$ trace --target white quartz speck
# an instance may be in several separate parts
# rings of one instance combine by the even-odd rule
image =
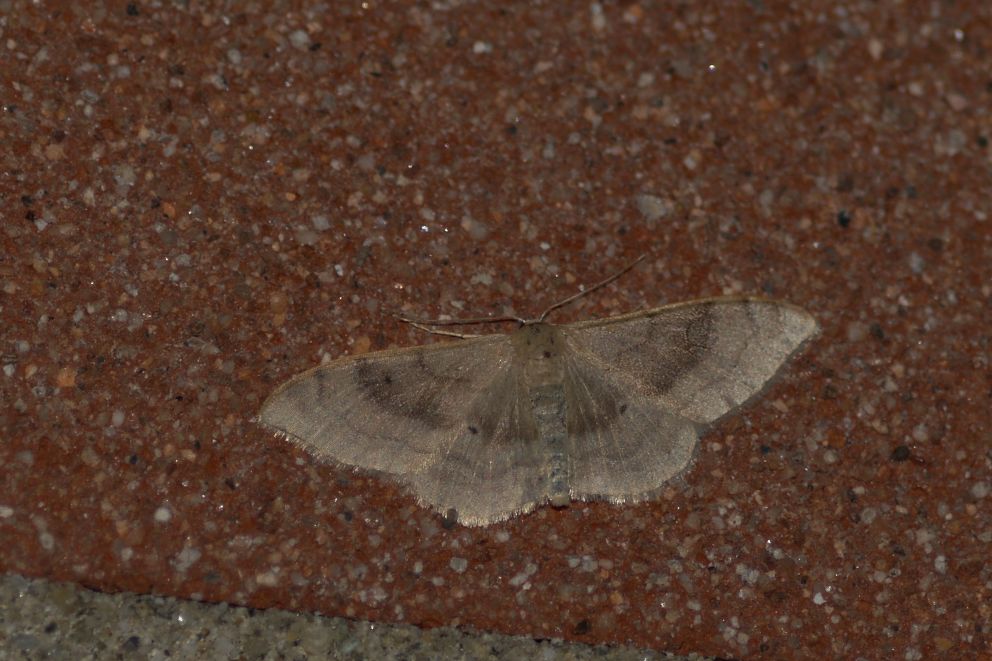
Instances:
[[[267,587],[275,587],[279,582],[277,574],[271,571],[263,573],[256,576],[256,584]]]
[[[524,569],[524,570],[510,579],[509,583],[514,586],[518,587],[525,584],[531,575],[532,576],[537,570],[537,566],[530,562]]]
[[[289,37],[290,42],[295,48],[302,49],[308,48],[310,44],[310,38],[306,31],[299,29],[291,33]]]
[[[917,252],[913,252],[910,254],[909,261],[910,269],[917,274],[921,273],[925,267],[925,261]]]
[[[649,221],[656,221],[668,215],[671,211],[671,207],[667,201],[657,196],[648,194],[642,194],[635,197],[635,205],[640,213]]]
[[[201,557],[202,553],[196,548],[186,546],[177,555],[173,563],[173,565],[178,572],[185,572]]]

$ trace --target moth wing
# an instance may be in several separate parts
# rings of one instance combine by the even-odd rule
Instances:
[[[673,413],[657,401],[646,397],[629,383],[578,356],[566,360],[564,386],[566,406],[568,478],[572,498],[583,499],[602,497],[617,502],[646,495],[682,471],[691,461],[698,439],[695,424]]]
[[[671,414],[698,424],[711,423],[759,393],[789,356],[818,331],[813,317],[798,307],[778,302],[746,298],[717,298],[691,301],[608,319],[566,325],[562,329],[575,356],[609,375],[610,381],[631,395],[654,402]]]
[[[258,420],[308,450],[318,458],[399,475],[419,471],[450,451],[450,446],[464,435],[469,423],[494,387],[499,390],[511,368],[512,351],[506,336],[496,335],[343,358],[300,374],[277,389],[263,404]]]
[[[406,476],[405,480],[421,501],[444,513],[455,509],[458,522],[464,525],[487,525],[530,510],[546,498],[546,480],[545,453],[540,452],[537,430],[526,385],[519,369],[512,368],[502,372],[469,408],[466,422],[452,442],[447,444],[437,460]]]

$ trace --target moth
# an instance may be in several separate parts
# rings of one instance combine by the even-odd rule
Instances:
[[[408,488],[420,502],[467,526],[485,526],[527,512],[546,503],[561,507],[573,500],[605,499],[617,504],[649,498],[691,463],[700,431],[758,394],[793,353],[819,330],[810,314],[788,303],[745,297],[713,298],[684,302],[610,318],[559,325],[544,320],[552,310],[609,282],[612,278],[553,306],[535,320],[515,319],[520,326],[511,333],[468,337],[454,341],[344,357],[297,375],[274,391],[261,407],[259,422],[325,461],[383,473]]]

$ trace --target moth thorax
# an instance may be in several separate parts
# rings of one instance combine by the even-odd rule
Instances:
[[[513,333],[512,340],[516,360],[525,372],[528,385],[532,388],[543,385],[561,383],[564,376],[562,354],[565,348],[563,337],[554,325],[540,322],[526,324]]]

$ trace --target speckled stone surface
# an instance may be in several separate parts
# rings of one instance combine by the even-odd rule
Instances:
[[[426,630],[407,625],[388,625],[294,613],[276,609],[258,610],[128,593],[103,594],[68,583],[57,583],[11,575],[0,577],[0,659],[36,659],[76,661],[80,659],[209,660],[265,661],[279,659],[304,661],[309,659],[405,661],[436,660],[455,661],[539,659],[546,661],[642,661],[668,659],[672,661],[704,661],[704,657],[688,656],[678,658],[645,650],[614,648],[491,634],[472,634],[445,626]]]
[[[982,658],[992,645],[992,453],[990,447],[992,300],[992,108],[992,6],[988,2],[504,3],[239,3],[75,3],[0,1],[0,570],[89,586],[426,626],[461,625],[506,633],[749,658]],[[625,507],[599,503],[547,509],[486,529],[449,528],[388,481],[318,464],[250,422],[264,396],[288,376],[336,355],[435,341],[391,317],[394,310],[423,316],[532,313],[617,269],[642,252],[650,257],[624,280],[557,315],[559,323],[707,295],[749,292],[798,303],[817,316],[823,332],[759,402],[707,432],[693,466],[655,502]]]

